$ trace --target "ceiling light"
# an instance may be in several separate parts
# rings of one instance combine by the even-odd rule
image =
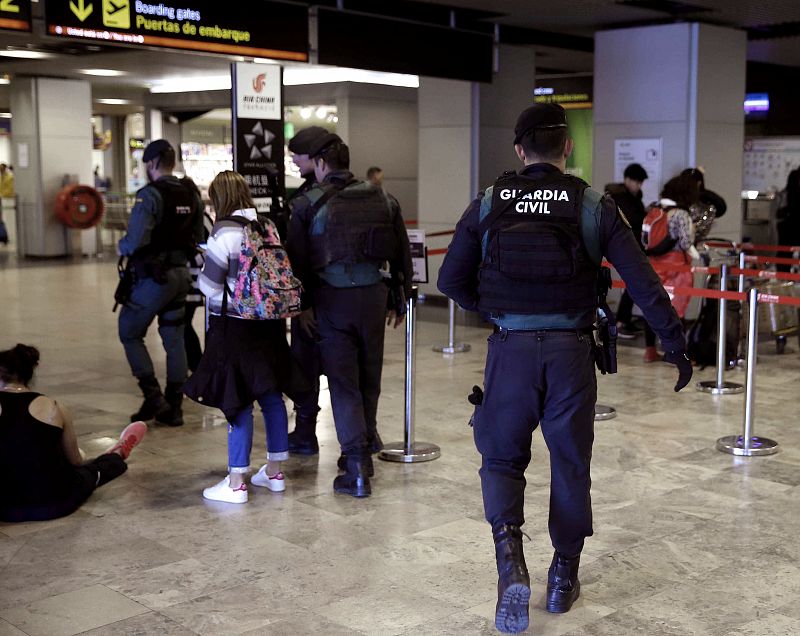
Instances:
[[[311,117],[312,113],[312,109],[309,107],[305,107],[300,109],[300,115],[303,120],[307,120]]]
[[[10,119],[12,118],[12,114],[9,112],[0,112],[0,118],[6,119]]]
[[[200,92],[212,90],[231,90],[231,80],[230,75],[226,75],[195,77],[188,77],[168,78],[154,82],[150,89],[150,93],[170,93],[193,92]]]
[[[280,62],[272,59],[259,57],[256,57],[252,59],[254,63],[263,64],[279,64]]]
[[[303,85],[325,83],[349,82],[388,85],[415,88],[419,88],[419,77],[415,75],[410,75],[394,73],[389,73],[357,69],[317,66],[308,66],[306,67],[290,67],[284,69],[284,85]]]
[[[95,103],[110,105],[127,105],[132,103],[131,100],[126,99],[108,98],[99,98],[94,100]]]
[[[5,85],[10,84],[10,79],[6,77],[0,77],[0,85]]]
[[[4,50],[0,50],[0,56],[24,59],[47,59],[55,57],[54,54],[46,52],[27,49],[6,49]]]
[[[328,113],[328,109],[324,107],[320,107],[316,109],[315,114],[318,119],[324,119]]]
[[[87,75],[93,76],[104,77],[117,77],[127,75],[128,72],[111,69],[78,69],[77,72]]]

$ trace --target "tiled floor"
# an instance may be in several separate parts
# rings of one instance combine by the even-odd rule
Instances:
[[[467,424],[470,409],[464,397],[481,380],[486,331],[472,328],[460,332],[474,350],[451,358],[432,353],[430,346],[446,338],[443,324],[421,322],[418,344],[417,438],[442,445],[442,459],[418,466],[377,463],[373,497],[362,501],[332,493],[337,452],[327,395],[323,396],[320,457],[291,460],[286,467],[288,487],[284,495],[256,489],[245,507],[203,501],[200,491],[224,475],[226,425],[215,412],[190,403],[183,429],[153,429],[131,459],[129,473],[99,490],[74,516],[54,522],[0,526],[0,635],[267,634],[492,634],[496,582],[490,531],[483,519],[476,456]],[[714,440],[741,429],[742,396],[713,397],[690,390],[673,394],[673,368],[660,364],[642,366],[639,349],[622,348],[619,376],[600,378],[600,401],[618,407],[619,418],[597,424],[593,468],[596,535],[587,541],[582,567],[583,596],[568,615],[548,615],[543,608],[544,578],[551,555],[546,529],[548,457],[540,434],[535,435],[534,461],[528,474],[526,555],[534,580],[531,634],[548,635],[660,635],[768,636],[800,634],[800,431],[797,403],[800,363],[795,340],[782,358],[765,342],[759,358],[756,432],[780,441],[782,451],[774,457],[739,459],[714,451]],[[0,268],[0,347],[22,342],[38,345],[44,356],[37,386],[75,411],[81,447],[90,455],[107,448],[139,402],[116,335],[116,315],[111,313],[115,271],[112,260],[69,265]],[[385,441],[401,439],[403,392],[403,333],[388,332],[380,423]],[[163,358],[154,328],[148,342],[157,358]],[[265,449],[261,439],[253,454],[256,468]],[[710,368],[698,378],[712,379]]]

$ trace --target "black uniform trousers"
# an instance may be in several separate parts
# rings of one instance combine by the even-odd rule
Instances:
[[[294,402],[296,413],[308,421],[315,420],[319,409],[318,405],[320,388],[319,377],[321,373],[320,352],[316,336],[307,334],[301,326],[297,318],[291,318],[291,352],[296,361],[305,373],[311,387],[310,391],[290,396]]]
[[[327,377],[337,435],[343,454],[367,453],[377,428],[377,409],[381,386],[388,287],[382,283],[360,287],[340,288],[324,285],[315,293],[315,306],[323,371]]]
[[[552,544],[556,550],[570,556],[581,552],[585,537],[592,535],[590,460],[592,451],[596,386],[591,336],[575,331],[532,331],[502,330],[490,336],[485,372],[483,405],[476,407],[474,422],[474,441],[482,457],[481,475],[485,515],[495,531],[504,524],[522,525],[524,520],[525,471],[531,459],[532,432],[541,424],[543,436],[550,453],[551,476],[549,528]]]

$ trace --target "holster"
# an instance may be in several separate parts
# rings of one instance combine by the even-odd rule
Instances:
[[[617,373],[617,350],[616,346],[617,338],[616,316],[607,303],[607,294],[612,282],[610,269],[602,267],[598,279],[598,317],[593,334],[595,364],[602,375]]]
[[[130,261],[125,262],[125,257],[120,257],[117,266],[119,281],[116,289],[114,293],[114,297],[115,303],[112,312],[116,312],[119,305],[126,305],[130,298],[133,287],[136,281],[136,277]]]
[[[387,299],[387,310],[396,312],[398,316],[406,315],[407,311],[407,301],[403,286],[398,282],[392,281],[387,283],[389,291]]]

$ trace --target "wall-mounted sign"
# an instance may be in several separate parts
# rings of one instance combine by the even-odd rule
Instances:
[[[659,200],[662,184],[662,167],[663,159],[661,138],[627,138],[623,139],[615,139],[614,148],[614,180],[622,183],[625,168],[632,163],[638,163],[644,168],[648,175],[642,186],[643,203],[647,206],[648,204]]]
[[[31,31],[31,0],[0,0],[0,29],[19,31]]]
[[[245,177],[259,212],[268,213],[272,208],[273,202],[285,192],[284,156],[284,129],[282,87],[282,67],[274,65],[235,63],[232,68],[233,151],[234,169]]]
[[[141,0],[45,0],[46,30],[49,35],[93,40],[111,44],[151,46],[219,53],[304,61],[308,60],[308,16],[306,7],[273,0],[250,0],[246,2],[222,2],[207,0],[189,0],[185,2],[145,2]]]

